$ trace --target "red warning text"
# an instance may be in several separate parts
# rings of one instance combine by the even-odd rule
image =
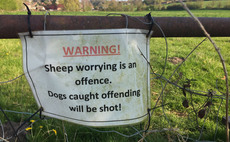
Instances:
[[[120,45],[108,45],[104,46],[84,46],[68,47],[63,47],[64,56],[62,57],[74,57],[91,56],[107,56],[116,55],[120,55]]]

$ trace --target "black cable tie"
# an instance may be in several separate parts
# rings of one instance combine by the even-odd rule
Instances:
[[[19,126],[15,132],[15,134],[13,135],[17,136],[18,131],[27,123],[25,122],[29,122],[31,119],[33,117],[38,113],[42,111],[43,110],[42,106],[41,108],[38,109],[40,110],[38,110],[27,119]]]
[[[145,133],[149,130],[151,121],[151,112],[150,114],[151,110],[151,109],[148,108],[147,110],[148,112],[148,125],[145,131],[144,130]]]
[[[33,35],[31,29],[31,24],[30,20],[31,12],[28,6],[24,3],[22,3],[26,6],[28,13],[27,11],[28,17],[28,29],[30,37],[33,38]]]
[[[45,117],[42,117],[43,106],[42,108],[41,106],[39,116],[42,121]]]
[[[150,24],[149,31],[146,36],[147,38],[150,34],[154,23],[153,17],[151,15],[151,11],[150,13],[146,15],[147,19],[151,22]]]

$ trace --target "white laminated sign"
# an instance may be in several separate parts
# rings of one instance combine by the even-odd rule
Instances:
[[[42,114],[51,117],[83,125],[92,126],[111,126],[132,124],[140,122],[148,117],[148,109],[150,106],[149,69],[147,61],[149,58],[149,38],[145,36],[148,32],[147,30],[131,29],[109,29],[105,30],[86,30],[64,31],[41,31],[33,32],[33,39],[26,33],[20,33],[23,49],[23,68],[27,79],[31,87],[38,106],[43,108]]]

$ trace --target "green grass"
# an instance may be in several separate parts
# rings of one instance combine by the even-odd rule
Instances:
[[[212,0],[214,1],[204,1],[200,3],[202,6],[202,8],[208,8],[206,7],[217,8],[223,8],[225,6],[230,4],[230,2],[227,0],[222,0],[218,1]],[[196,2],[189,2],[192,3],[198,3]]]
[[[198,130],[195,126],[197,122],[202,128],[204,119],[197,118],[193,111],[192,104],[197,112],[202,108],[200,108],[208,98],[189,94],[187,91],[187,97],[190,107],[185,109],[182,104],[185,98],[181,89],[169,84],[164,91],[164,95],[161,99],[160,103],[164,100],[164,113],[161,107],[156,109],[152,116],[150,130],[169,128],[171,127],[179,131],[173,131],[159,132],[147,134],[146,141],[167,141],[172,140],[177,141],[181,140],[181,135],[188,136],[194,139],[198,139],[200,134]],[[182,86],[187,79],[197,79],[191,83],[191,89],[204,91],[206,92],[211,89],[220,94],[216,87],[216,80],[218,80],[218,86],[220,91],[225,91],[224,80],[223,81],[224,73],[218,55],[209,41],[205,41],[202,45],[198,47],[182,66],[177,70],[171,81],[178,81],[178,85]],[[138,135],[130,138],[123,137],[115,133],[101,133],[94,131],[89,128],[66,122],[54,119],[46,119],[42,121],[37,116],[32,119],[40,120],[32,124],[32,130],[27,131],[27,138],[31,141],[65,141],[66,138],[64,128],[65,128],[69,141],[137,141],[142,138]],[[34,99],[25,78],[23,77],[13,82],[0,85],[0,105],[3,109],[34,113],[38,109]],[[20,39],[0,39],[0,64],[1,68],[0,73],[0,82],[6,81],[22,74],[22,55]],[[168,57],[174,57],[185,58],[198,43],[205,38],[168,38],[169,50]],[[159,74],[163,71],[165,56],[165,43],[163,38],[152,38],[150,42],[151,65],[154,71]],[[208,114],[208,118],[205,123],[204,130],[201,140],[214,140],[216,123],[216,116],[220,102],[220,99],[213,99],[213,103]],[[226,63],[228,71],[230,70],[230,59],[229,55],[230,41],[230,37],[224,37],[218,38],[214,38],[216,43],[220,48]],[[199,17],[230,17],[230,11],[224,10],[194,10],[193,13]],[[151,97],[152,106],[154,106],[160,94],[162,86],[160,79],[151,79]],[[186,12],[182,11],[153,11],[152,15],[159,17],[176,16],[188,16]],[[104,16],[110,12],[59,12],[51,12],[51,15],[93,15]],[[136,132],[132,127],[122,127],[100,128],[99,130],[104,131],[115,130],[128,135],[132,134]],[[6,112],[11,121],[21,122],[30,116],[23,114],[17,114]],[[225,141],[225,126],[219,123],[216,138],[217,141]],[[169,78],[178,65],[167,61],[166,69],[164,77]],[[124,13],[133,16],[143,16],[150,11],[143,12],[130,12]],[[225,115],[224,102],[219,113],[219,121],[221,121],[221,117]],[[26,12],[0,12],[0,14],[26,14]],[[148,122],[143,122],[142,125],[134,125],[136,129],[144,129],[144,125]],[[0,113],[0,121],[7,122],[2,113]],[[46,12],[33,12],[33,14],[43,14]],[[181,78],[178,80],[180,74],[182,74]],[[163,85],[167,82],[162,81]],[[57,130],[57,135],[54,134]]]
[[[221,79],[224,75],[220,61],[218,56],[212,45],[207,41],[205,41],[187,60],[175,74],[171,81],[177,81],[180,72],[182,74],[182,78],[179,80],[178,85],[183,86],[184,81],[188,78],[189,79],[197,79],[192,83],[191,90],[202,90],[207,92],[211,89],[216,91],[219,93],[215,86],[216,80],[220,81],[218,84],[220,91],[224,92],[225,88],[224,84],[224,80]],[[190,107],[186,109],[183,107],[182,103],[185,98],[181,89],[176,89],[173,85],[168,85],[165,91],[164,101],[169,104],[165,109],[166,116],[173,127],[179,128],[188,133],[192,136],[197,138],[198,132],[194,130],[196,119],[191,104],[194,103],[195,110],[198,112],[200,107],[205,103],[207,98],[193,95],[191,100],[191,95],[187,92],[187,98],[189,102]],[[176,57],[185,58],[190,52],[203,38],[168,38],[169,46],[169,57]],[[164,59],[164,42],[159,39],[152,39],[151,42],[152,48],[152,54],[151,59],[153,68],[155,72],[160,73],[162,72],[162,70]],[[211,111],[210,118],[206,121],[205,125],[206,131],[203,135],[203,140],[213,140],[214,136],[215,124],[215,117],[217,113],[220,102],[217,98],[212,101],[214,105],[211,107]],[[224,58],[225,58],[228,71],[230,68],[229,63],[228,49],[230,46],[230,38],[213,38],[217,43],[221,49]],[[158,95],[153,96],[153,100],[158,97],[160,91],[160,80],[154,80],[152,88],[153,92]],[[176,68],[178,66],[168,62],[165,75],[168,79],[172,73]],[[224,104],[221,108],[221,112],[219,117],[219,121],[224,114]],[[222,126],[218,127],[218,132],[224,132],[224,128],[222,124]],[[162,119],[155,119],[152,121],[157,121],[153,124],[160,124],[159,120],[165,119],[162,116]],[[198,122],[202,127],[204,119],[198,119]],[[221,141],[221,136],[225,134],[222,133],[217,133],[220,135],[218,137]],[[222,139],[224,142],[224,137]],[[159,112],[161,114],[163,113]]]
[[[77,12],[71,12],[55,11],[51,11],[50,14],[53,15],[65,15],[84,16],[105,16],[110,13],[121,13],[126,14],[132,16],[144,16],[150,12],[151,12],[152,16],[155,17],[189,17],[189,16],[186,11],[148,11],[122,12],[124,11],[120,12],[103,11],[99,11]],[[191,10],[194,15],[198,17],[230,17],[230,10]],[[27,15],[27,12],[25,11],[0,11],[0,15]],[[32,15],[45,15],[46,12],[40,12],[32,11]]]
[[[199,10],[216,10],[220,9],[224,10],[228,9],[229,11],[230,1],[228,0],[211,0],[207,1],[189,1],[185,2],[189,8]],[[178,3],[172,3],[160,5],[160,6],[164,8],[162,9],[167,9],[168,6],[171,6],[180,5],[179,1]]]

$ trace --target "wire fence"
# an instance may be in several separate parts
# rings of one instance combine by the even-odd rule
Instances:
[[[181,68],[201,45],[205,42],[207,42],[207,38],[205,38],[198,43],[183,59],[177,66],[173,72],[168,77],[164,77],[169,59],[168,56],[168,46],[167,39],[159,25],[155,21],[155,25],[162,31],[166,45],[163,69],[161,73],[156,73],[152,67],[154,61],[150,60],[150,62],[143,56],[151,69],[151,73],[152,77],[151,82],[156,84],[161,88],[152,99],[152,108],[149,109],[148,120],[140,124],[122,127],[122,130],[115,128],[111,130],[113,128],[95,128],[83,126],[77,126],[79,129],[72,135],[66,126],[67,124],[62,122],[61,128],[63,133],[63,140],[67,142],[72,140],[73,142],[80,131],[92,131],[96,133],[108,134],[112,133],[128,139],[128,138],[135,137],[141,141],[155,141],[149,137],[149,135],[156,136],[160,134],[169,141],[225,141],[219,137],[224,135],[225,126],[221,124],[223,120],[219,113],[224,112],[224,101],[226,98],[226,94],[219,87],[223,88],[223,84],[220,85],[217,79],[214,87],[206,90],[194,90],[192,86],[196,83],[196,79],[190,79],[179,72]],[[31,95],[32,93],[26,80],[24,73],[15,78],[7,81],[0,82],[0,95],[2,99],[0,101],[0,108],[1,112],[0,117],[0,141],[23,141],[27,138],[26,135],[37,135],[27,132],[35,125],[50,119],[41,115],[42,110],[36,110],[36,104]],[[174,99],[182,93],[182,101],[177,104],[173,104],[169,99]],[[175,92],[175,96],[169,96],[170,88],[166,87],[171,86]],[[48,133],[56,134],[56,129],[50,129],[49,127]],[[178,111],[171,111],[172,107],[180,107],[173,109],[178,109]],[[10,99],[13,104],[8,103],[7,99]],[[175,82],[175,76],[179,79]],[[13,124],[16,122],[22,122],[18,124]]]
[[[133,127],[135,126],[129,126],[129,128],[133,129],[135,132],[131,134],[125,134],[116,130],[102,130],[94,128],[88,127],[87,128],[93,131],[101,133],[115,133],[119,135],[127,138],[137,136],[139,136],[141,140],[146,141],[145,137],[152,133],[158,133],[162,132],[171,131],[178,135],[178,139],[185,141],[190,140],[201,140],[204,133],[209,133],[206,127],[207,121],[213,120],[215,123],[214,136],[213,141],[215,141],[217,136],[218,131],[218,127],[220,127],[220,118],[219,113],[222,106],[225,98],[225,94],[218,89],[218,81],[216,84],[216,89],[218,93],[212,90],[206,91],[208,92],[195,90],[190,89],[194,80],[186,80],[181,86],[171,81],[172,76],[176,73],[178,69],[182,66],[192,54],[206,39],[205,38],[191,51],[177,67],[168,79],[164,77],[163,73],[160,74],[154,73],[153,68],[152,70],[153,80],[159,80],[162,88],[160,94],[156,100],[154,106],[150,109],[151,115],[144,129]],[[41,118],[38,111],[34,113],[36,106],[34,106],[35,102],[31,99],[30,100],[31,103],[25,103],[29,101],[26,98],[32,94],[28,85],[25,78],[24,74],[23,74],[13,79],[8,81],[0,82],[1,92],[1,96],[6,96],[6,95],[12,99],[15,99],[14,104],[8,104],[7,101],[1,101],[1,111],[4,116],[0,121],[1,131],[1,136],[0,140],[5,141],[11,141],[12,139],[19,138],[20,135],[27,131],[28,127],[35,123],[40,123],[37,121],[30,123],[30,121],[36,114],[37,118]],[[167,109],[169,105],[166,98],[168,93],[165,90],[168,84],[172,85],[184,95],[183,107],[187,109],[187,115],[185,112],[182,117],[181,124],[176,124],[176,125],[180,125],[175,127],[175,124],[165,110]],[[180,127],[185,127],[181,125],[186,125],[187,129],[193,129],[199,133],[199,137],[194,139],[194,138],[183,136],[183,132],[180,132]],[[150,126],[155,123],[151,122],[158,113],[159,116],[159,111],[161,111],[160,118],[166,120],[166,122],[157,123],[158,127]],[[26,122],[15,128],[11,123],[16,120],[12,120],[15,116],[20,118]],[[11,136],[6,136],[6,129],[2,123],[7,120],[13,132]],[[196,102],[196,97],[198,96],[204,98],[202,102]],[[66,137],[66,141],[68,141],[68,134],[69,133],[65,132]],[[13,107],[16,110],[8,110]],[[31,111],[27,112],[28,108],[32,109]],[[149,62],[149,66],[151,67],[151,62]],[[11,118],[7,117],[12,114]],[[215,110],[214,103],[217,108]],[[21,104],[26,104],[22,107]],[[22,109],[25,112],[21,112]],[[163,126],[167,126],[166,128]]]

